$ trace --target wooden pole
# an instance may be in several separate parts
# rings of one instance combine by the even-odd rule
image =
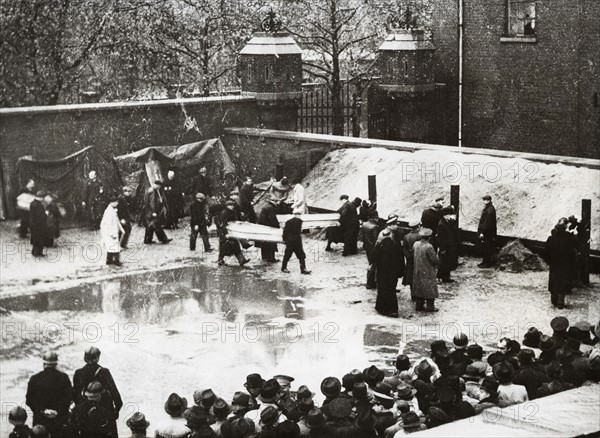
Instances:
[[[590,284],[590,264],[589,260],[590,254],[591,219],[591,199],[582,199],[582,204],[581,223],[580,230],[578,230],[578,235],[580,258],[580,278],[582,283],[587,286]]]
[[[275,165],[275,178],[278,182],[279,181],[283,178],[283,164],[281,163],[279,163]]]
[[[369,199],[372,204],[376,202],[377,200],[376,175],[368,175],[368,193]]]
[[[460,186],[458,185],[451,185],[450,203],[454,208],[454,209],[456,216],[456,228],[458,229],[460,226],[459,222],[460,194]]]

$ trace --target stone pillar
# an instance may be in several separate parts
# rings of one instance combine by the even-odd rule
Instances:
[[[302,51],[291,36],[287,33],[280,30],[281,26],[272,12],[263,23],[263,32],[256,32],[239,54],[238,70],[241,80],[243,94],[255,96],[259,107],[261,124],[265,129],[296,130],[297,114],[301,98],[302,84]]]

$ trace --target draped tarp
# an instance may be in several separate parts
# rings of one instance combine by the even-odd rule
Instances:
[[[83,201],[85,188],[89,171],[95,170],[106,191],[117,190],[123,185],[118,168],[113,158],[96,147],[89,146],[73,154],[57,160],[36,160],[28,156],[19,158],[16,171],[18,184],[21,188],[27,183],[28,179],[33,178],[36,184],[36,190],[43,190],[57,195],[59,202],[65,207],[67,221],[79,219],[83,219],[81,203]],[[19,194],[15,192],[13,197]]]
[[[168,170],[174,170],[182,190],[187,196],[187,202],[196,188],[199,176],[199,168],[207,167],[207,176],[211,184],[214,194],[224,193],[231,189],[235,182],[235,167],[219,138],[178,146],[170,146],[150,147],[128,154],[116,157],[115,160],[126,184],[132,188],[135,194],[135,205],[138,212],[143,204],[144,195],[154,180],[164,180]]]

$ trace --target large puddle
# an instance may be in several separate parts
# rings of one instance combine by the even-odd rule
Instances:
[[[242,387],[247,373],[258,372],[267,378],[280,372],[296,377],[295,387],[305,383],[318,394],[321,380],[328,375],[340,376],[351,369],[368,367],[371,362],[390,370],[401,343],[401,330],[374,323],[368,323],[362,318],[330,305],[319,297],[319,290],[306,290],[286,280],[264,280],[255,273],[231,269],[216,270],[198,266],[136,275],[84,285],[74,288],[3,300],[0,304],[13,312],[3,325],[3,339],[12,340],[0,350],[3,419],[15,403],[23,404],[28,378],[42,367],[40,353],[48,347],[56,348],[60,357],[60,368],[72,377],[74,370],[83,365],[83,351],[91,344],[97,345],[102,351],[101,364],[111,370],[126,404],[119,423],[120,432],[126,434],[125,418],[136,410],[144,411],[154,424],[165,416],[163,409],[165,399],[172,392],[179,392],[191,402],[194,389],[210,387],[227,400]],[[429,343],[412,345],[407,351],[415,355],[424,354]],[[0,435],[6,436],[10,425],[3,420]]]

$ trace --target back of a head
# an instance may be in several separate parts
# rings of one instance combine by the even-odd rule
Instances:
[[[30,433],[30,437],[33,438],[50,438],[50,434],[49,433],[43,425],[37,425],[32,428],[32,429]]]

